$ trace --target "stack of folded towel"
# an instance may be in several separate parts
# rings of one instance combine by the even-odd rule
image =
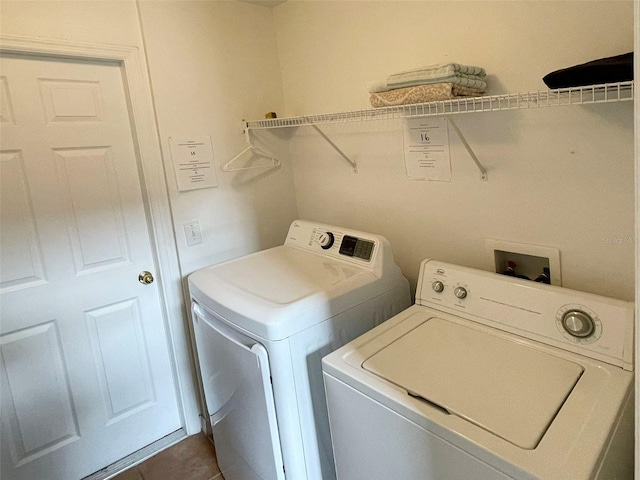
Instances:
[[[486,91],[486,71],[480,67],[450,63],[433,65],[391,75],[386,80],[371,84],[369,89],[371,105],[375,108],[389,106],[410,104],[452,99],[459,96],[478,96]]]

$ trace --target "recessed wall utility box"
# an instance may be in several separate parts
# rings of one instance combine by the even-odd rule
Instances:
[[[509,267],[511,261],[515,266],[515,275],[526,277],[533,281],[548,270],[551,285],[561,286],[560,252],[557,248],[526,244],[493,239],[485,239],[485,245],[489,261],[497,273],[504,273]]]

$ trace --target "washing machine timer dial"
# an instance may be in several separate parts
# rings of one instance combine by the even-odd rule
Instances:
[[[579,338],[588,338],[594,333],[596,328],[594,319],[588,314],[580,310],[572,309],[563,314],[561,322],[565,331],[574,337]]]
[[[560,308],[556,314],[556,325],[561,334],[568,340],[579,345],[587,345],[595,343],[601,338],[603,331],[603,326],[598,314],[582,304],[567,304]]]
[[[334,244],[335,238],[334,234],[331,232],[321,232],[318,238],[318,243],[320,244],[321,248],[326,250],[330,248]]]

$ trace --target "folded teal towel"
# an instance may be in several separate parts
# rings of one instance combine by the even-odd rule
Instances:
[[[458,85],[479,89],[482,91],[486,90],[486,73],[484,69],[480,67],[452,63],[448,64],[440,64],[423,67],[391,75],[381,82],[372,83],[369,88],[370,93],[382,92],[394,89],[420,85],[440,83],[452,83]]]

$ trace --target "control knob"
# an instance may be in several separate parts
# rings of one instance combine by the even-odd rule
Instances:
[[[334,243],[335,238],[333,233],[329,232],[324,232],[319,235],[318,239],[319,245],[320,243],[321,248],[326,250],[330,248]]]
[[[586,313],[580,310],[573,309],[566,312],[562,317],[562,325],[566,332],[577,338],[585,338],[591,336],[595,330],[595,323],[592,317]]]
[[[444,290],[444,285],[442,281],[439,281],[437,280],[432,283],[432,288],[435,292],[440,293]]]
[[[454,295],[459,299],[463,299],[467,297],[467,290],[463,287],[456,287],[454,290]]]

